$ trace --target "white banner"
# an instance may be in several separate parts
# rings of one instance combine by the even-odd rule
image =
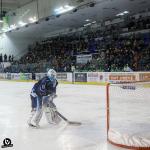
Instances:
[[[91,54],[89,55],[77,55],[76,57],[76,61],[77,63],[86,64],[87,62],[92,60],[92,55]]]
[[[87,82],[103,82],[104,80],[104,74],[101,72],[88,72],[87,75]]]

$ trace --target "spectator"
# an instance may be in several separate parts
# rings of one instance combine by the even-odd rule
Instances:
[[[9,55],[9,62],[11,62],[11,55]]]
[[[3,62],[3,57],[1,53],[0,56],[0,62]]]
[[[126,64],[123,70],[126,72],[133,72],[133,70],[127,65],[129,64]]]
[[[5,53],[4,58],[4,62],[7,62],[7,55]]]
[[[14,56],[12,54],[11,58],[11,62],[15,61],[14,60]]]

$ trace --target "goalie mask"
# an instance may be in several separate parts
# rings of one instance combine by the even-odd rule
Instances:
[[[55,70],[51,69],[50,69],[47,74],[47,76],[51,77],[56,78],[56,74],[57,75]]]

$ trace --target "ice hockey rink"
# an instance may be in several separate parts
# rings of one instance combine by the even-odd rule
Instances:
[[[27,122],[31,110],[30,105],[30,96],[29,98],[30,91],[34,83],[28,82],[18,82],[0,81],[0,141],[2,146],[2,141],[6,138],[10,138],[12,141],[13,147],[7,149],[18,150],[122,150],[107,143],[106,138],[106,107],[105,86],[82,85],[64,84],[59,84],[57,93],[58,97],[54,101],[57,106],[59,112],[63,114],[67,119],[74,121],[78,121],[82,122],[82,126],[69,126],[63,121],[58,125],[48,125],[45,119],[45,116],[43,115],[40,125],[40,129],[35,129],[28,127]]]

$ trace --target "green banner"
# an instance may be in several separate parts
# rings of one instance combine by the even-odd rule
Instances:
[[[3,31],[8,29],[9,27],[9,22],[8,24],[9,20],[8,16],[4,16],[6,17],[3,17],[3,28],[2,26]]]

